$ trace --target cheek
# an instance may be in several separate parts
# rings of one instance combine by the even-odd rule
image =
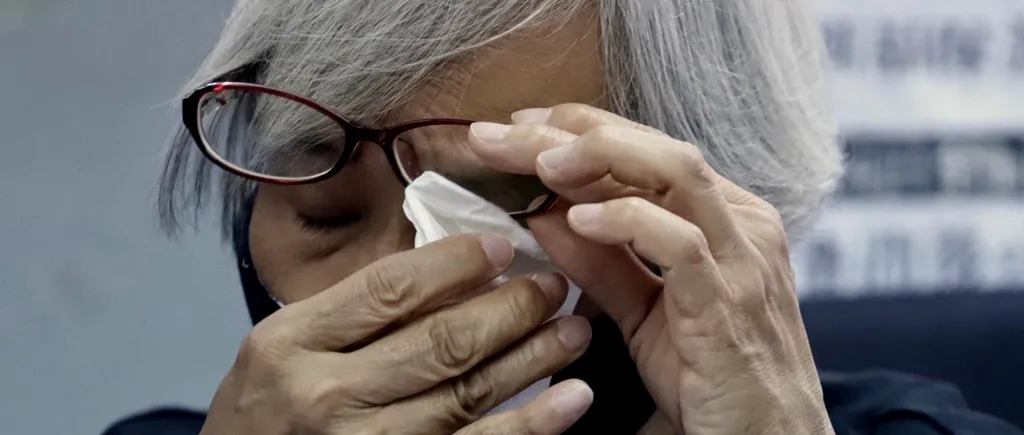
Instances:
[[[293,192],[287,187],[262,188],[256,199],[250,225],[250,245],[253,264],[268,290],[277,298],[287,303],[299,301],[327,289],[375,261],[388,255],[413,248],[414,230],[402,211],[403,189],[390,172],[378,172],[360,180],[365,192],[372,192],[372,200],[360,206],[361,221],[351,226],[336,231],[315,232],[304,229],[297,219]]]
[[[264,218],[265,214],[255,212],[250,232],[250,239],[253,263],[262,281],[275,297],[287,303],[303,300],[329,288],[377,260],[389,255],[413,248],[414,230],[398,209],[398,214],[392,214],[386,219],[380,219],[353,229],[360,232],[356,236],[349,238],[332,252],[326,254],[309,255],[318,237],[331,238],[329,234],[310,234],[298,225]]]
[[[394,243],[394,240],[370,240],[366,238],[340,250],[335,254],[319,261],[307,262],[298,262],[289,260],[286,251],[281,251],[261,260],[252,260],[267,288],[274,297],[286,303],[291,303],[303,300],[332,287],[373,262],[388,255],[407,249],[402,243]]]

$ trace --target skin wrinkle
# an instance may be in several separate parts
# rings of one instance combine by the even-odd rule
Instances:
[[[472,2],[321,0],[240,0],[220,42],[194,79],[189,88],[223,77],[224,71],[264,60],[249,80],[313,99],[357,122],[377,126],[430,117],[452,117],[508,123],[513,110],[578,102],[597,106],[696,146],[714,171],[779,208],[786,229],[798,234],[842,170],[832,131],[819,111],[816,49],[801,53],[803,40],[815,49],[816,23],[801,23],[803,0],[788,2],[693,0],[476,0]],[[274,297],[287,303],[312,298],[331,286],[357,292],[368,287],[343,281],[376,260],[413,248],[414,230],[402,211],[404,190],[379,146],[361,146],[349,164],[331,180],[303,187],[262,186],[225,176],[219,192],[227,229],[246,214],[247,201],[255,195],[248,237],[253,267]],[[676,423],[715,426],[715,415],[740,419],[744,405],[755,406],[771,398],[758,392],[779,378],[747,379],[763,370],[772,352],[749,346],[770,345],[779,339],[750,329],[753,316],[726,318],[727,311],[714,296],[730,292],[692,268],[679,267],[668,239],[691,243],[696,230],[677,227],[659,236],[647,231],[646,253],[667,273],[660,289],[675,295],[657,299],[629,346],[652,396]],[[173,230],[180,207],[199,206],[210,182],[203,172],[211,167],[180,133],[169,154],[160,199],[165,226]],[[446,139],[415,144],[420,158],[486,187],[514,193],[522,185],[490,170],[461,142]],[[349,225],[310,232],[297,216],[331,218],[347,213],[358,217]],[[271,113],[288,120],[278,128],[283,138],[310,124],[291,113]],[[587,237],[618,234],[649,227],[621,221]],[[666,385],[697,386],[697,393],[674,397],[678,390],[654,388]],[[656,164],[665,173],[686,170],[685,161]],[[650,366],[675,359],[690,372]],[[680,292],[680,283],[702,287],[703,295]],[[675,304],[705,306],[689,314]],[[733,389],[740,407],[722,398]],[[615,202],[636,209],[647,202]],[[436,264],[457,264],[435,255]],[[603,281],[622,287],[614,275]],[[582,261],[592,274],[605,273]],[[589,252],[570,253],[586,261]],[[681,142],[666,140],[666,147],[678,147]],[[796,403],[807,405],[806,398],[791,397]],[[589,131],[613,131],[591,125]]]
[[[560,46],[548,37],[576,24],[588,29],[584,36],[598,40],[605,86],[596,105],[700,146],[717,172],[772,203],[783,215],[790,238],[797,237],[815,218],[822,199],[830,193],[843,169],[833,127],[827,114],[820,69],[825,50],[807,0],[778,3],[749,0],[722,3],[710,0],[667,0],[655,3],[624,0],[488,0],[440,3],[421,0],[391,0],[384,2],[297,0],[290,1],[244,0],[232,12],[220,41],[185,89],[189,90],[248,65],[259,65],[253,80],[318,99],[337,108],[356,122],[380,122],[381,116],[403,106],[422,85],[437,79],[440,66],[485,53],[506,42],[536,33],[534,48]],[[178,130],[169,149],[158,199],[162,227],[172,235],[208,202],[207,195],[215,192],[222,202],[222,228],[227,237],[256,186],[230,177],[220,177],[194,148],[186,132]]]
[[[564,101],[598,104],[604,94],[596,35],[592,14],[589,20],[574,20],[552,30],[542,29],[533,34],[515,37],[479,51],[463,61],[455,62],[438,74],[445,79],[432,81],[427,91],[414,98],[406,105],[386,117],[388,123],[393,124],[413,119],[432,117],[455,117],[497,122],[508,122],[510,113],[524,108],[549,106],[563,100],[552,99],[551,95],[565,95]],[[426,168],[438,168],[449,178],[501,204],[504,198],[508,204],[524,204],[535,198],[544,188],[535,178],[498,173],[485,167],[470,151],[466,140],[446,141],[438,147],[419,147],[416,152]],[[540,50],[535,48],[543,42],[542,38],[552,45]]]
[[[303,193],[297,194],[293,186],[264,186],[257,197],[250,230],[251,245],[254,264],[275,297],[285,301],[299,300],[310,296],[379,258],[411,247],[413,231],[401,211],[402,190],[377,146],[360,147],[364,155],[347,166],[336,178],[320,184],[299,187]],[[603,74],[593,33],[584,24],[566,25],[552,42],[553,49],[537,51],[529,49],[536,43],[536,37],[525,37],[505,42],[478,53],[472,75],[454,68],[442,75],[447,83],[433,82],[411,98],[402,108],[388,114],[385,122],[392,124],[413,119],[456,115],[461,117],[508,122],[510,112],[521,108],[546,106],[565,101],[593,101],[603,96]],[[440,161],[455,174],[477,174],[473,181],[512,193],[508,177],[485,168],[465,144],[452,147],[449,141],[419,148],[420,159]],[[362,219],[349,228],[325,234],[311,234],[299,228],[293,216],[296,211],[322,213],[324,202],[361,210]],[[550,92],[532,91],[538,83],[551,83]],[[354,190],[342,188],[357,182],[366,188]],[[567,64],[575,71],[565,76]],[[524,89],[527,96],[534,96],[533,100],[524,100]],[[494,87],[490,83],[502,83],[506,86]]]

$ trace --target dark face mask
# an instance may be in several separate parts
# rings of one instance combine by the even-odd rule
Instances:
[[[255,325],[275,312],[280,308],[279,304],[271,298],[269,293],[262,283],[254,266],[251,257],[249,245],[249,226],[252,208],[251,203],[244,210],[234,224],[232,234],[232,242],[235,254],[242,287],[248,311],[253,324]]]

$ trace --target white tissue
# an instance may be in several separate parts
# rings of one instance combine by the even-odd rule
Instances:
[[[415,246],[418,247],[451,235],[467,233],[489,233],[501,235],[508,239],[516,252],[512,265],[506,273],[496,281],[500,283],[514,277],[530,274],[558,271],[531,233],[510,217],[506,211],[434,172],[426,172],[417,178],[406,188],[403,208],[406,216],[416,229]],[[524,405],[548,388],[551,380],[547,378],[536,383],[493,410],[494,413],[515,409]],[[567,300],[555,316],[560,317],[571,314],[575,308],[581,291],[571,282]]]

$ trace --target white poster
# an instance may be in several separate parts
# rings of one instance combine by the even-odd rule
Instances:
[[[818,0],[822,23],[832,61],[831,88],[835,111],[842,130],[847,133],[917,133],[995,131],[1019,131],[1024,129],[1024,0]]]
[[[852,296],[870,293],[1024,290],[1024,0],[819,0],[822,23],[832,62],[828,86],[848,157],[847,173],[834,204],[826,211],[818,228],[794,249],[794,266],[803,296],[832,295]]]

